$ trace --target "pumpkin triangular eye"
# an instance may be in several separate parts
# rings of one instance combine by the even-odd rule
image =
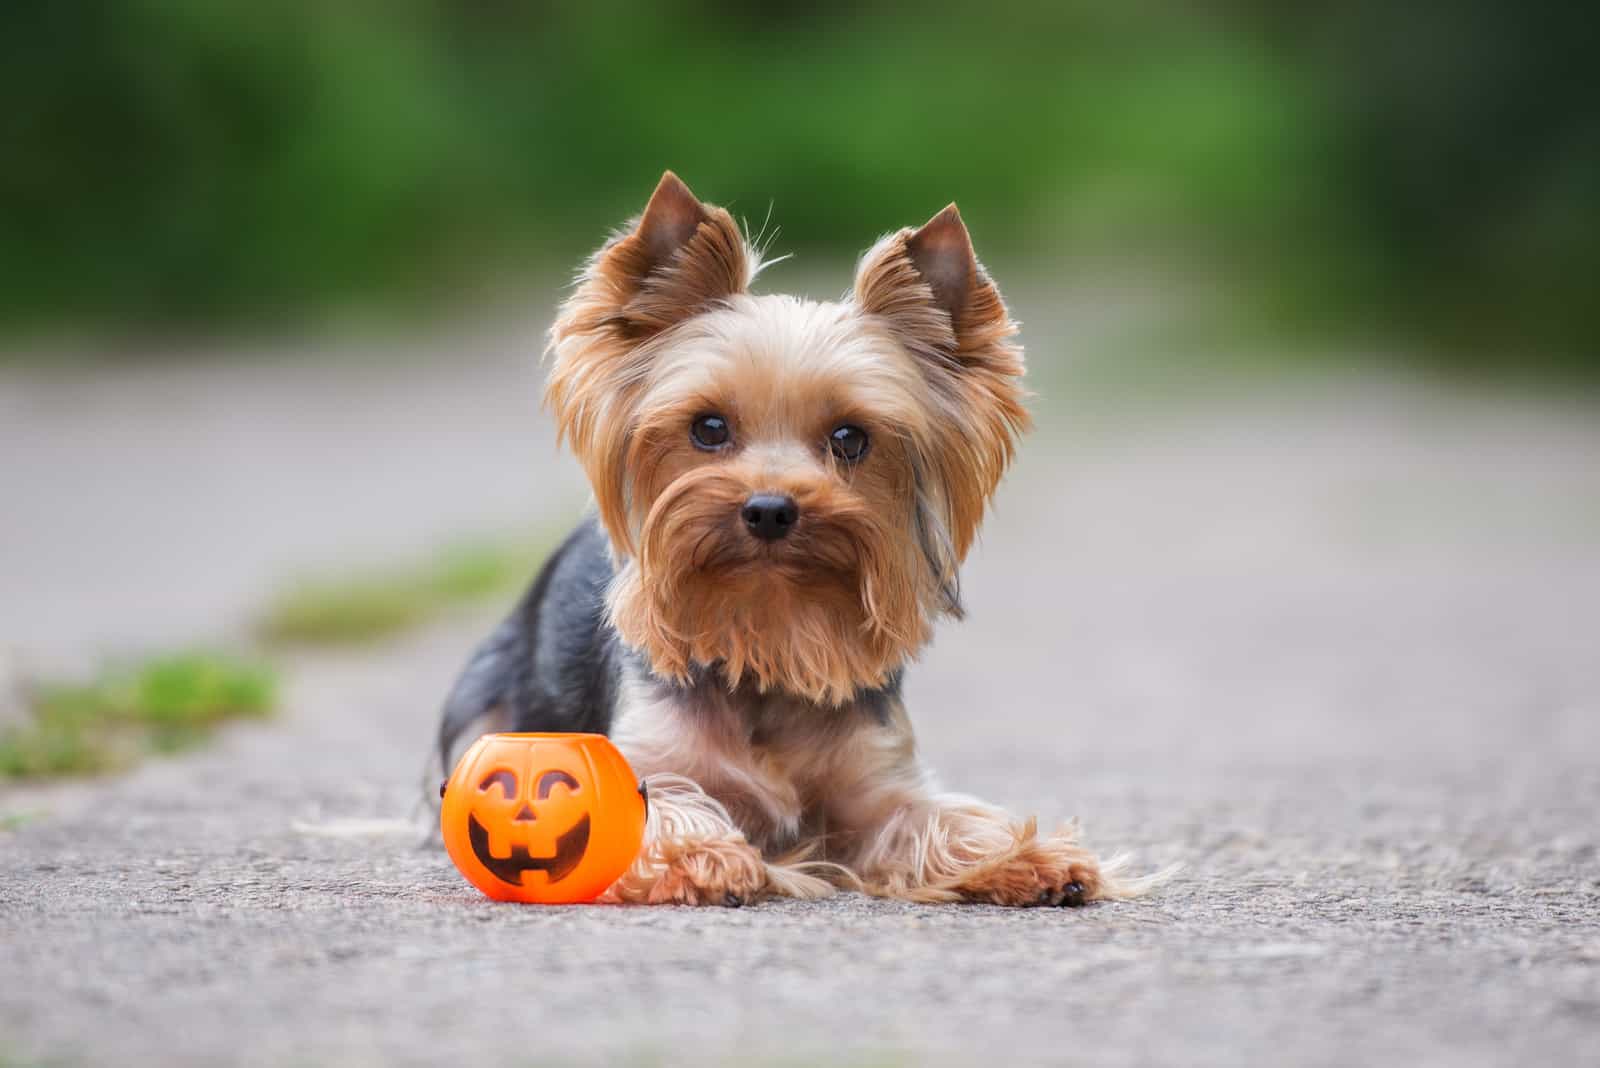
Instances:
[[[544,772],[539,779],[536,791],[536,797],[540,800],[546,799],[556,784],[565,785],[569,791],[576,791],[579,787],[578,781],[567,772],[559,770],[553,770]]]
[[[487,792],[492,785],[499,784],[506,799],[516,797],[518,784],[515,774],[508,770],[500,769],[487,774],[480,782],[478,787],[481,792]]]

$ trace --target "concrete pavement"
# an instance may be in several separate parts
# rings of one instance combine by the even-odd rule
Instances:
[[[926,753],[949,784],[1052,819],[1079,816],[1093,845],[1134,852],[1141,868],[1183,862],[1185,873],[1148,901],[1074,911],[908,906],[853,897],[725,910],[501,907],[485,901],[399,823],[413,809],[439,696],[491,616],[454,618],[385,648],[294,657],[282,716],[228,731],[214,747],[109,781],[0,792],[0,978],[0,1063],[267,1064],[811,1063],[1590,1064],[1600,1055],[1600,420],[1586,403],[1447,393],[1413,384],[1362,379],[1161,396],[1051,400],[964,581],[972,619],[943,632],[907,687]],[[515,428],[548,450],[547,429],[514,405],[463,395],[440,436],[469,487],[416,514],[515,523],[519,508],[475,505]],[[347,447],[339,477],[408,468],[430,446],[394,431]],[[337,484],[297,451],[284,461],[309,499],[332,500]],[[441,378],[428,372],[392,389],[394,413],[414,412]],[[30,581],[19,547],[51,540],[8,534],[6,578]],[[50,427],[57,449],[82,450],[70,405]],[[171,629],[228,612],[197,593]],[[241,605],[279,548],[228,590]],[[487,399],[500,385],[490,363],[465,373]],[[549,476],[567,501],[576,479],[566,459]],[[72,605],[93,599],[54,571]],[[5,639],[28,637],[12,613]]]

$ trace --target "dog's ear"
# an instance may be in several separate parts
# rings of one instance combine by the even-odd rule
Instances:
[[[664,172],[644,211],[633,227],[633,236],[639,244],[638,266],[644,268],[638,272],[641,276],[668,264],[676,253],[688,243],[703,222],[710,220],[709,211],[675,173],[669,170]]]
[[[862,257],[854,285],[856,303],[865,311],[883,318],[902,342],[922,356],[988,367],[999,374],[1019,376],[1022,370],[1021,348],[1007,341],[1017,332],[997,288],[977,259],[968,231],[955,204],[951,204],[918,229],[907,228],[885,237]]]
[[[567,330],[611,330],[631,340],[643,340],[748,288],[755,258],[747,246],[742,232],[727,210],[702,203],[682,180],[669,170],[663,174],[643,213],[598,251],[589,264],[574,295],[563,310]]]
[[[725,209],[702,203],[674,173],[665,172],[644,211],[592,256],[551,328],[547,354],[551,362],[545,397],[560,432],[588,471],[602,518],[617,544],[626,548],[629,538],[626,522],[627,476],[622,460],[634,420],[637,397],[655,346],[648,343],[667,329],[746,290],[759,259],[746,243],[741,229]]]
[[[875,318],[916,358],[940,405],[951,417],[938,422],[953,439],[926,443],[924,462],[937,471],[944,496],[943,518],[958,559],[966,554],[988,500],[1013,456],[1017,436],[1029,426],[1021,380],[1025,369],[1022,349],[1015,339],[1017,329],[994,282],[978,260],[959,210],[953,203],[918,229],[907,228],[887,235],[862,257],[855,280],[854,301],[862,311]]]
[[[964,312],[982,287],[994,291],[993,284],[980,279],[981,272],[967,229],[956,206],[953,202],[905,240],[909,260],[930,288],[935,303],[947,312],[958,332],[963,324]]]

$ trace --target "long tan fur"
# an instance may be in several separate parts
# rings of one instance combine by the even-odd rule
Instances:
[[[591,258],[550,332],[547,400],[563,437],[586,468],[617,565],[606,608],[619,636],[648,660],[650,677],[630,679],[611,734],[652,789],[646,849],[610,896],[628,902],[737,903],[770,894],[810,897],[844,886],[920,901],[976,900],[1021,905],[1124,896],[1141,888],[1098,864],[1069,830],[1041,836],[1034,825],[974,799],[940,792],[917,758],[910,722],[896,695],[899,673],[929,641],[937,617],[961,612],[955,577],[1028,420],[1017,329],[953,205],[919,228],[891,232],[863,256],[850,299],[830,304],[747,292],[760,260],[726,210],[703,204],[669,171],[642,214]],[[753,494],[785,494],[801,517],[783,540],[759,541],[742,528],[738,509]],[[871,449],[857,464],[829,451],[829,434],[843,423],[865,429]],[[707,413],[723,418],[731,434],[725,448],[696,448],[689,426]]]

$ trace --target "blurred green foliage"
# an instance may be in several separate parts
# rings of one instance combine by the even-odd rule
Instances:
[[[40,685],[35,689],[23,722],[0,729],[0,779],[102,772],[122,767],[143,751],[171,752],[197,743],[224,719],[265,716],[275,706],[277,677],[266,665],[204,651],[162,655],[137,664],[111,668],[88,683]]]
[[[432,557],[412,565],[298,580],[274,597],[265,608],[256,628],[267,642],[296,645],[339,645],[362,644],[391,637],[430,621],[447,609],[518,589],[534,574],[556,540],[541,534],[515,541],[499,542],[485,540],[449,546]]]
[[[760,228],[770,209],[784,230],[778,247],[855,252],[890,227],[915,223],[957,198],[990,259],[1012,257],[1044,268],[1065,255],[1176,253],[1254,284],[1261,309],[1292,323],[1414,329],[1460,359],[1553,357],[1595,369],[1600,327],[1591,281],[1600,265],[1600,129],[1592,62],[1596,18],[1581,4],[1255,0],[870,5],[605,2],[563,5],[492,0],[122,0],[8,4],[0,15],[5,167],[0,170],[0,321],[21,327],[82,323],[103,326],[275,322],[362,300],[458,296],[463,286],[522,265],[568,264],[637,208],[664,166]]]

